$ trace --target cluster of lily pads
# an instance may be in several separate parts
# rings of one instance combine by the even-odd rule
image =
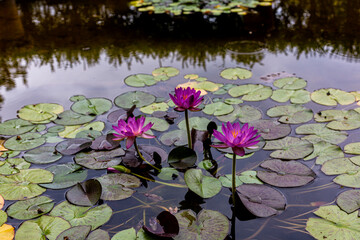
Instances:
[[[261,149],[270,151],[270,159],[258,162],[260,169],[236,173],[236,187],[238,198],[249,212],[257,217],[267,217],[279,214],[286,209],[286,199],[278,188],[305,186],[316,178],[315,172],[299,160],[315,160],[316,164],[322,165],[321,171],[327,175],[338,175],[332,180],[343,187],[360,188],[360,143],[356,142],[346,144],[343,151],[338,145],[346,140],[349,134],[344,131],[360,128],[360,108],[350,106],[345,110],[325,109],[315,113],[303,105],[311,101],[324,106],[351,105],[360,99],[359,92],[347,92],[337,89],[320,89],[311,93],[305,89],[307,84],[306,80],[293,76],[282,77],[281,74],[273,78],[272,84],[237,84],[252,77],[251,71],[241,68],[228,68],[219,73],[226,84],[212,82],[195,74],[184,75],[185,82],[177,87],[191,87],[202,92],[205,100],[201,106],[202,113],[193,113],[190,119],[191,136],[194,149],[187,148],[187,137],[186,124],[183,116],[172,110],[175,105],[170,99],[156,96],[144,91],[135,90],[121,94],[112,101],[105,98],[88,98],[79,95],[71,97],[71,109],[67,110],[57,103],[42,103],[26,105],[18,111],[18,117],[0,123],[0,134],[4,137],[0,141],[0,195],[7,201],[13,201],[6,211],[0,210],[0,236],[4,239],[13,239],[15,229],[7,223],[8,217],[24,221],[18,228],[15,235],[16,240],[46,238],[56,240],[80,236],[84,239],[110,239],[109,233],[99,228],[108,222],[116,210],[107,205],[110,201],[125,201],[135,193],[134,189],[151,181],[168,187],[188,189],[203,199],[211,198],[232,186],[231,175],[218,169],[218,162],[213,158],[213,154],[219,154],[209,146],[217,141],[211,136],[213,131],[220,122],[236,122],[247,123],[257,129],[262,138],[255,148],[245,149],[245,155],[237,159],[248,158]],[[161,237],[171,237],[175,239],[224,239],[228,235],[230,224],[228,218],[218,211],[207,209],[196,212],[190,209],[182,209],[178,212],[167,209],[148,223],[144,221],[141,229],[129,228],[115,234],[111,239],[149,239]],[[355,226],[360,221],[356,212],[359,208],[359,190],[350,190],[341,193],[337,199],[337,205],[322,206],[315,212],[320,218],[309,218],[306,229],[316,238],[331,238],[340,234],[359,237],[360,233]],[[141,155],[150,165],[142,161],[133,148],[124,149],[119,141],[114,141],[112,126],[120,120],[139,115],[147,116],[145,124],[150,122],[154,124],[147,133],[158,137],[145,141],[151,145],[139,144]],[[125,84],[134,87],[143,87],[155,85],[179,75],[179,71],[171,66],[155,69],[152,73],[131,75],[124,80]],[[269,107],[266,120],[263,111],[245,102],[263,101],[269,99],[278,102],[278,106]],[[67,189],[65,202],[56,203],[50,197],[42,195],[47,190]],[[233,158],[232,148],[217,150],[227,158]],[[116,170],[100,176],[97,170],[109,168]],[[296,136],[290,136],[293,125],[300,125],[295,128]],[[89,178],[88,171],[95,171],[96,177]],[[343,224],[349,224],[348,228],[342,229]],[[350,158],[344,154],[356,155]]]
[[[205,14],[219,15],[222,14],[236,13],[240,15],[245,15],[249,9],[254,8],[258,6],[271,6],[273,0],[255,0],[229,1],[219,0],[215,1],[189,0],[180,0],[176,1],[172,0],[136,0],[130,2],[130,6],[136,7],[137,11],[144,12],[153,12],[157,14],[169,13],[174,15],[191,14],[199,12]]]

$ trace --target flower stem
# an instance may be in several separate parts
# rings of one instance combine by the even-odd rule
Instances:
[[[190,127],[188,114],[188,110],[186,108],[185,113],[185,119],[187,131],[188,141],[188,145],[191,150],[192,148],[192,143],[191,138]]]
[[[232,171],[232,200],[234,208],[235,206],[235,200],[236,186],[235,182],[236,172],[236,155],[234,152],[233,154]]]
[[[137,147],[136,137],[134,140],[134,145],[137,153],[140,158],[156,170],[158,171],[162,171],[161,170],[153,165],[144,158],[140,152],[138,146]]]

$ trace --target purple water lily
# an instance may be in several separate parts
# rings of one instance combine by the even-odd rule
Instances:
[[[149,138],[147,139],[154,138],[156,137],[145,133],[147,131],[153,126],[153,123],[148,123],[145,127],[144,125],[145,121],[145,117],[141,116],[141,117],[137,119],[134,117],[130,117],[126,123],[123,119],[122,119],[118,121],[118,126],[113,126],[113,129],[118,133],[114,133],[115,138],[112,140],[121,140],[126,139],[126,147],[127,149],[131,147],[134,143],[136,137]]]
[[[262,135],[256,135],[258,130],[254,130],[254,127],[249,128],[247,123],[241,128],[239,123],[232,124],[229,122],[227,122],[226,127],[223,122],[222,127],[223,134],[216,130],[214,130],[213,136],[224,143],[217,145],[212,145],[212,147],[219,148],[226,148],[231,147],[233,151],[236,155],[243,156],[245,155],[244,147],[250,147],[257,144],[260,141],[256,140]]]
[[[177,107],[176,106],[175,110],[181,112],[186,110],[195,111],[201,111],[199,110],[201,109],[197,108],[201,103],[203,101],[203,97],[200,97],[201,91],[197,91],[194,89],[189,87],[185,89],[180,87],[175,89],[175,94],[173,95],[169,94],[169,95],[171,99]]]

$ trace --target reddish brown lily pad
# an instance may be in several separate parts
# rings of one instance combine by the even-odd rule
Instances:
[[[179,224],[177,219],[174,215],[167,211],[163,211],[155,218],[157,219],[150,219],[149,222],[150,227],[144,225],[143,228],[145,231],[153,235],[155,235],[159,237],[169,237],[167,238],[175,237],[179,232]]]
[[[259,134],[266,140],[272,140],[282,138],[290,134],[291,130],[291,127],[287,124],[282,124],[276,121],[270,120],[260,120],[253,122],[249,123],[249,125],[255,127],[253,128],[257,129]]]

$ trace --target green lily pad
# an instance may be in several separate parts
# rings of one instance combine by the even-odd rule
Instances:
[[[63,126],[51,126],[53,127],[49,127],[47,130],[48,133],[57,133],[62,131],[66,128]]]
[[[47,170],[54,174],[54,178],[52,182],[51,183],[41,184],[42,187],[50,188],[51,189],[62,189],[70,187],[74,185],[79,182],[81,182],[85,180],[87,176],[87,170],[83,170],[82,167],[76,164],[72,163],[66,163],[68,164],[63,164],[55,165],[48,167]]]
[[[360,239],[360,231],[358,227],[360,224],[360,219],[358,216],[357,212],[352,213],[348,214],[335,205],[329,206],[322,206],[317,210],[313,213],[322,218],[308,218],[306,225],[306,229],[310,234],[312,236],[317,239],[328,239],[330,240],[341,239],[345,240]]]
[[[86,240],[99,240],[97,239],[106,240],[110,240],[110,236],[109,236],[108,232],[105,231],[101,229],[97,229],[91,232],[90,233],[87,237]]]
[[[190,129],[194,128],[195,129],[201,131],[206,131],[207,129],[207,127],[210,121],[208,118],[200,117],[192,117],[188,119],[190,120],[189,121]],[[186,126],[185,119],[178,124],[178,126],[181,130],[185,130],[186,132]]]
[[[2,210],[0,210],[0,226],[2,226],[5,222],[6,224],[7,220],[8,216],[7,216],[6,212],[5,212]]]
[[[224,103],[232,105],[235,105],[243,103],[243,101],[241,99],[237,98],[228,98],[224,100]]]
[[[320,164],[322,164],[328,160],[336,158],[343,158],[344,154],[342,150],[339,146],[322,141],[318,141],[320,142],[313,142],[314,149],[313,153],[303,159],[306,160],[310,160],[316,157],[316,164],[322,165]]]
[[[160,141],[165,145],[169,146],[173,145],[178,146],[183,146],[187,144],[188,143],[186,130],[174,130],[165,133],[160,136]]]
[[[159,131],[163,132],[164,131],[168,130],[169,126],[170,126],[168,122],[165,120],[160,118],[152,117],[146,117],[144,125],[145,127],[149,122],[153,123],[153,126],[151,128],[152,130]]]
[[[282,89],[297,90],[306,87],[307,83],[304,79],[299,78],[295,77],[287,77],[285,78],[281,78],[274,81],[273,84],[274,86]]]
[[[347,105],[351,104],[355,102],[355,98],[353,94],[337,89],[329,88],[327,89],[322,89],[315,91],[311,94],[311,99],[315,102],[322,105],[331,106],[336,106],[337,104],[346,105]]]
[[[21,201],[18,201],[14,203],[7,208],[7,212],[10,217],[21,220],[26,220],[36,218],[49,212],[50,212],[54,205],[54,204],[53,200],[48,197],[44,196],[39,196],[34,198]]]
[[[112,173],[96,178],[101,184],[102,188],[102,190],[101,199],[106,200],[120,200],[125,199],[131,197],[134,192],[136,191],[131,188],[136,188],[140,186],[141,184],[140,180],[136,177],[128,174],[122,173]]]
[[[245,171],[240,174],[241,175],[236,175],[235,180],[235,186],[237,187],[245,183],[246,184],[264,184],[257,178],[257,174],[256,171]],[[232,174],[227,174],[223,176],[218,177],[221,182],[223,187],[231,188],[232,186]]]
[[[348,158],[335,158],[337,159],[332,159],[327,161],[322,165],[321,170],[322,171],[327,175],[331,175],[348,174],[352,175],[353,174],[360,170],[360,166],[356,165]]]
[[[18,135],[23,134],[30,131],[34,129],[36,125],[33,124],[29,121],[21,119],[13,119],[5,121],[1,123],[0,124],[0,134],[3,135]]]
[[[46,215],[34,220],[29,220],[22,223],[19,228],[16,232],[15,239],[18,240],[45,240],[45,238],[51,240],[55,240],[58,235],[65,230],[71,227],[68,221],[67,221],[62,218],[58,217],[46,216]]]
[[[37,185],[40,183],[48,183],[53,181],[53,174],[49,171],[42,169],[26,169],[24,170],[20,170],[20,172],[12,175],[6,176],[0,176],[0,195],[6,200],[23,200],[29,198],[35,197],[41,194],[47,190]]]
[[[75,138],[82,139],[88,139],[94,141],[95,141],[95,139],[101,136],[103,136],[101,131],[94,130],[92,129],[88,129],[90,130],[85,130],[78,132],[75,136]]]
[[[72,102],[75,102],[80,101],[85,99],[87,98],[83,95],[75,95],[71,97],[68,99]]]
[[[354,143],[350,143],[344,146],[344,152],[348,154],[352,154],[359,155],[360,153],[360,142],[352,142]]]
[[[242,85],[231,88],[228,92],[232,97],[238,97],[243,96],[241,100],[248,101],[259,101],[264,100],[272,96],[272,91],[271,87],[266,86],[259,84],[244,84],[246,85]]]
[[[191,239],[206,240],[215,240],[224,239],[227,235],[230,228],[230,224],[228,218],[219,212],[211,210],[203,209],[197,214],[191,210],[183,210],[175,214],[178,221],[180,230],[178,235],[174,237],[174,240],[187,240]]]
[[[60,125],[79,125],[84,124],[90,122],[95,119],[95,116],[90,115],[86,115],[82,114],[69,110],[68,110],[59,114],[55,120],[53,122]]]
[[[88,235],[91,230],[91,226],[87,225],[82,225],[78,226],[72,227],[64,231],[60,234],[57,236],[56,240],[73,239],[82,240],[86,240],[87,235]]]
[[[138,108],[139,108],[150,105],[151,104],[155,101],[155,96],[152,95],[148,93],[141,91],[130,91],[132,92],[127,92],[120,95],[115,98],[114,101],[115,105],[121,108],[128,109],[130,109],[134,104]]]
[[[94,121],[96,122],[89,123],[82,125],[66,126],[64,131],[58,133],[60,137],[65,138],[75,138],[79,132],[80,133],[82,131],[91,130],[102,131],[105,127],[105,126],[104,122],[100,121]]]
[[[286,102],[290,100],[291,103],[296,104],[304,104],[310,101],[311,101],[310,94],[311,93],[307,91],[302,89],[298,90],[292,90],[280,89],[276,89],[278,90],[274,90],[272,95],[271,98],[272,99],[275,101],[280,102]]]
[[[302,186],[307,184],[315,179],[315,174],[310,168],[303,164],[299,162],[295,161],[284,161],[276,159],[270,159],[272,160],[267,160],[261,163],[261,167],[266,169],[269,171],[258,171],[257,174],[258,178],[264,182],[270,185],[278,187],[297,187]]]
[[[4,143],[4,147],[10,150],[19,151],[27,150],[35,148],[40,146],[45,143],[46,140],[41,134],[37,133],[25,133],[20,135],[11,137]]]
[[[152,74],[155,78],[155,79],[159,81],[160,80],[164,81],[170,79],[168,78],[173,77],[179,74],[179,70],[173,67],[160,67],[162,68],[158,68],[153,71],[152,70]]]
[[[66,201],[64,201],[54,207],[50,213],[50,216],[61,217],[69,222],[71,226],[90,225],[92,230],[93,230],[108,222],[112,215],[112,210],[107,204],[103,204],[92,208],[88,207],[84,207],[73,205]]]
[[[75,159],[74,159],[76,163],[87,168],[92,169],[104,169],[120,164],[122,160],[121,157],[125,155],[125,151],[121,148],[119,148],[109,151],[99,151],[81,152],[77,154],[76,153]]]
[[[244,79],[248,79],[252,77],[252,72],[248,70],[243,68],[238,68],[239,67],[235,68],[228,68],[224,70],[220,73],[220,76],[226,79],[231,80]]]
[[[249,105],[240,105],[242,106],[235,105],[234,107],[234,111],[228,114],[220,116],[217,116],[218,119],[223,122],[233,122],[238,119],[240,122],[244,123],[248,123],[261,119],[262,115],[262,113],[257,109],[256,108]]]
[[[0,174],[4,175],[8,175],[13,174],[20,172],[20,170],[27,169],[29,168],[31,164],[27,162],[22,158],[7,158],[0,167]]]
[[[58,160],[62,158],[62,155],[58,152],[56,151],[54,146],[43,146],[26,152],[24,155],[25,160],[28,162],[36,164],[44,164],[56,162]]]
[[[360,207],[360,200],[359,202],[360,196],[360,190],[349,190],[339,194],[336,200],[337,204],[341,209],[349,214],[350,214],[359,209]]]
[[[234,109],[235,108],[231,105],[227,104],[223,102],[217,102],[215,103],[214,103],[206,105],[203,111],[205,114],[218,116],[225,115],[231,113]]]
[[[195,151],[187,147],[181,146],[175,148],[171,150],[168,156],[168,163],[173,167],[177,169],[186,169],[190,167],[194,166],[197,160],[197,155]]]
[[[90,179],[82,183],[78,183],[68,191],[66,193],[66,199],[71,203],[75,205],[84,206],[88,206],[90,207],[96,204],[100,198],[102,192],[102,188],[100,182],[95,179]]]
[[[306,135],[310,135],[302,138],[307,140],[313,143],[316,142],[323,141],[328,142],[334,144],[338,144],[346,140],[348,135],[346,132],[343,132],[332,130],[326,127],[326,124],[315,123],[313,124],[308,124],[302,125],[296,128],[296,134]]]
[[[186,171],[184,176],[185,182],[189,189],[198,195],[203,198],[210,198],[216,195],[220,192],[221,188],[221,181],[213,177],[211,177],[203,175],[201,169],[190,169]]]
[[[179,172],[174,168],[169,167],[166,167],[162,168],[160,173],[156,176],[159,178],[163,180],[172,180],[178,176],[179,174]]]
[[[72,110],[77,113],[82,114],[93,116],[101,115],[110,110],[112,106],[112,102],[110,100],[103,98],[88,98],[90,99],[86,99],[79,101],[75,102],[71,107]]]
[[[133,87],[141,87],[150,86],[155,84],[158,82],[154,77],[153,75],[145,74],[134,74],[136,75],[131,75],[125,78],[124,80],[125,84],[126,84]]]
[[[166,103],[162,102],[160,103],[153,103],[144,107],[141,107],[139,110],[144,113],[149,114],[151,114],[157,111],[167,111],[169,107],[170,106]]]
[[[309,155],[313,152],[314,148],[313,149],[313,144],[305,140],[302,140],[298,138],[294,137],[285,137],[285,138],[277,140],[267,141],[266,144],[263,149],[266,150],[276,150],[269,155],[273,158],[286,159],[291,160],[300,159],[305,157]]]
[[[291,132],[291,127],[287,124],[283,124],[276,121],[270,120],[260,120],[253,122],[251,122],[248,124],[258,130],[258,133],[261,134],[261,137],[266,140],[272,140],[282,138],[290,134]]]
[[[268,108],[267,115],[270,117],[280,117],[278,121],[283,123],[296,124],[304,123],[309,121],[312,120],[313,116],[313,111],[300,105],[296,105],[295,104],[291,105],[285,105],[273,107],[269,109]]]
[[[356,170],[357,171],[348,171],[348,173],[346,174],[342,174],[334,178],[333,181],[338,184],[346,187],[355,188],[360,188],[360,171]],[[331,161],[330,159],[329,161]]]
[[[360,113],[354,110],[325,110],[315,114],[314,119],[318,122],[329,122],[327,125],[328,128],[336,130],[351,130],[356,129],[360,127]]]
[[[22,108],[18,111],[18,117],[22,119],[27,120],[34,123],[47,123],[56,119],[57,118],[57,114],[59,114],[64,111],[64,109],[62,105],[51,103],[41,103],[39,104],[35,104],[27,105]]]
[[[126,229],[119,232],[114,235],[111,240],[136,240],[138,239],[136,233],[135,229],[133,228],[128,228],[130,229]]]

